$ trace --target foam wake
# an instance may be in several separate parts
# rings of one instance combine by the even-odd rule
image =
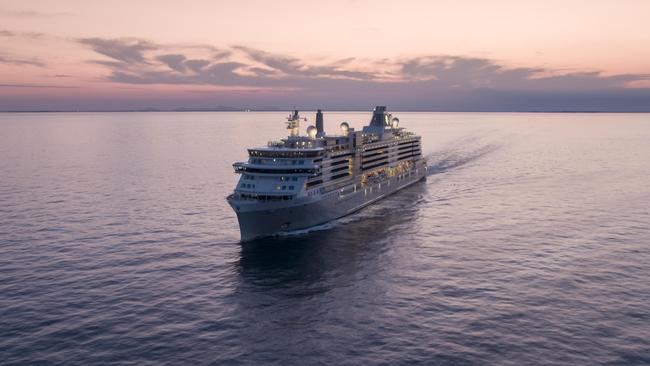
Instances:
[[[427,175],[429,176],[446,172],[470,165],[472,163],[494,152],[502,147],[502,144],[491,142],[486,142],[481,137],[471,136],[456,140],[441,150],[430,153],[424,157],[427,161],[428,169]]]

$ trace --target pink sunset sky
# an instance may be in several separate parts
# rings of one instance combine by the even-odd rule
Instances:
[[[238,108],[287,108],[294,105],[304,108],[365,109],[376,104],[388,104],[394,109],[427,110],[597,110],[629,111],[650,110],[650,0],[482,1],[174,1],[68,1],[0,0],[0,110],[97,110],[203,108],[226,106]]]

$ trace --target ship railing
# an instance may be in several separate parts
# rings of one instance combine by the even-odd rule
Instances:
[[[400,139],[409,138],[415,136],[415,133],[406,131],[401,131],[397,134],[396,135],[398,139]]]
[[[302,176],[314,176],[322,172],[320,165],[304,166],[298,166],[300,167],[292,166],[268,165],[254,165],[246,163],[234,163],[233,166],[235,173],[252,173],[264,175],[279,175]]]
[[[284,147],[285,144],[284,141],[280,140],[269,140],[267,144],[268,147]]]
[[[291,194],[290,195],[284,194],[281,195],[277,194],[250,193],[241,193],[237,192],[239,193],[234,193],[228,196],[228,200],[243,201],[270,202],[286,201],[295,199],[295,195]]]
[[[340,155],[344,155],[350,153],[351,153],[351,151],[347,145],[346,147],[342,148],[334,148],[328,151],[330,154],[330,156],[335,157]]]
[[[379,136],[378,136],[374,134],[369,134],[371,135],[364,135],[363,138],[363,143],[365,144],[377,141],[379,140]]]

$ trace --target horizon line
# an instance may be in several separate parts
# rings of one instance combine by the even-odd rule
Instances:
[[[258,109],[240,108],[185,108],[165,109],[145,108],[143,109],[127,109],[105,110],[101,109],[81,110],[68,109],[62,110],[0,110],[0,113],[8,114],[13,113],[146,113],[169,112],[239,112],[243,113],[260,112],[290,112],[296,108],[281,109],[283,108],[262,108]],[[436,110],[414,109],[395,109],[390,112],[425,113],[618,113],[643,114],[650,113],[650,110],[629,111],[613,110]],[[342,109],[305,108],[297,110],[307,112],[315,112],[320,109],[326,112],[365,112],[372,111],[372,109],[356,109],[354,108]]]

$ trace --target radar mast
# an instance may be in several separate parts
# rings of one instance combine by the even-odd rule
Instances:
[[[290,131],[290,136],[293,137],[299,136],[299,132],[300,122],[301,119],[305,121],[308,119],[300,117],[298,110],[294,110],[287,118],[287,127]]]

